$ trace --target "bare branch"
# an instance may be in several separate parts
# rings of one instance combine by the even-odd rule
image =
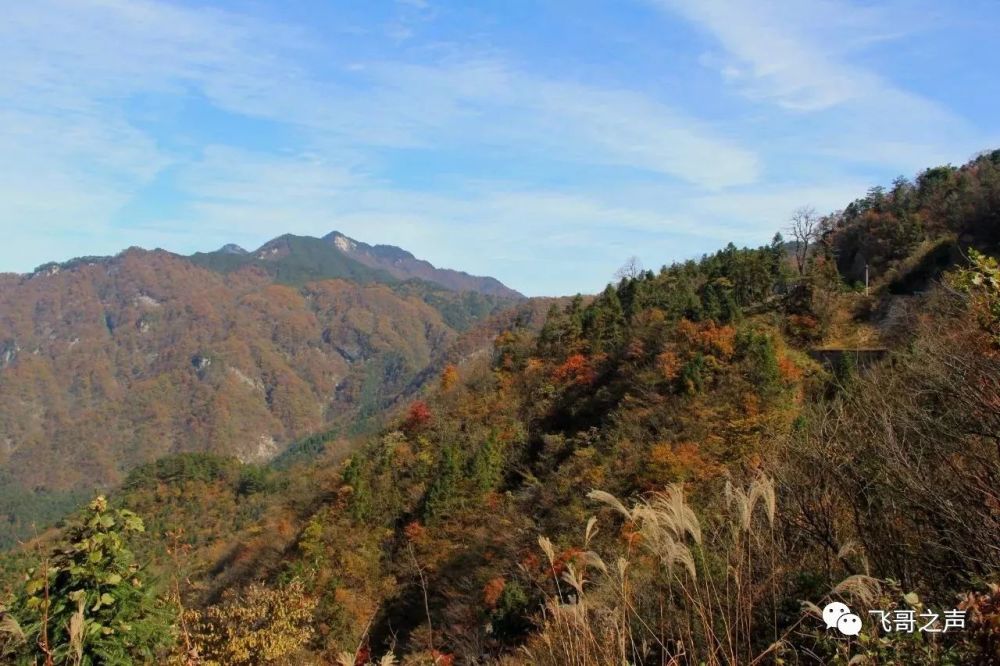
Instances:
[[[795,254],[796,264],[800,276],[804,274],[810,246],[818,238],[821,220],[814,207],[804,206],[795,210],[791,218],[788,230],[795,244]]]
[[[644,270],[641,261],[638,257],[633,255],[627,259],[625,263],[615,272],[614,276],[616,280],[629,279],[634,279],[640,276]]]

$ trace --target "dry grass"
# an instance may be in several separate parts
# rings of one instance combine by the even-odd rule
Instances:
[[[585,529],[583,554],[555,579],[555,591],[544,612],[542,632],[525,647],[533,664],[597,665],[645,663],[652,659],[658,663],[753,664],[783,646],[780,640],[762,648],[755,646],[752,637],[764,629],[756,625],[774,603],[773,527],[777,511],[774,483],[761,474],[743,488],[727,484],[725,514],[708,532],[686,499],[682,485],[674,485],[636,501],[630,508],[608,492],[595,490],[587,497],[604,506],[625,523],[626,543],[615,553],[610,567],[590,546],[597,529],[597,518],[590,518]],[[543,536],[538,543],[553,567],[556,561],[554,546]]]

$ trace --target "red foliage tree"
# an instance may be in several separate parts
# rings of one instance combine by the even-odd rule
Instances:
[[[430,423],[432,419],[432,413],[427,403],[421,400],[417,400],[410,404],[403,427],[408,432],[414,432],[420,430]]]
[[[587,358],[581,354],[574,354],[567,358],[566,361],[555,369],[553,377],[557,382],[584,385],[588,385],[594,382],[596,378],[596,374]]]
[[[483,591],[483,601],[489,609],[495,608],[505,588],[505,581],[503,577],[496,577],[487,582]]]

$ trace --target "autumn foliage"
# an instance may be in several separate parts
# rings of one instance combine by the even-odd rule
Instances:
[[[457,341],[449,357],[462,366],[435,364],[386,413],[373,409],[369,430],[344,430],[284,469],[198,453],[172,456],[133,472],[115,500],[146,517],[146,541],[136,538],[136,557],[178,592],[160,596],[177,619],[176,657],[186,635],[204,663],[471,664],[562,666],[812,663],[984,664],[996,662],[1000,515],[995,433],[1000,431],[999,272],[986,243],[941,277],[944,287],[923,279],[938,264],[925,256],[959,228],[975,239],[997,236],[989,212],[1000,189],[1000,152],[958,169],[933,170],[888,192],[873,192],[823,222],[823,236],[804,253],[800,275],[782,238],[757,248],[726,247],[711,255],[655,270],[629,272],[595,296],[536,300]],[[316,322],[300,310],[307,299],[325,323],[342,307],[353,331],[371,320],[349,304],[344,285],[266,288],[241,275],[246,306],[284,350],[264,376],[209,352],[184,371],[225,390],[210,393],[219,436],[243,437],[223,427],[251,410],[235,390],[286,383],[284,395],[271,390],[266,419],[315,419],[315,405],[295,398],[325,373],[295,382],[318,363],[316,350],[329,343],[295,344]],[[874,609],[967,609],[968,632],[912,639],[867,626],[856,640],[837,636],[816,616],[829,601],[846,602],[864,618]],[[389,355],[340,388],[381,405],[378,383],[409,376]],[[863,344],[878,352],[843,369],[825,360],[822,348]],[[839,252],[873,258],[875,277],[866,296]],[[144,401],[150,434],[172,419],[173,406]],[[57,376],[38,367],[34,385],[24,364],[14,368],[19,387],[46,386]],[[186,543],[168,553],[157,536],[183,524]],[[11,590],[19,588],[29,552],[5,565]],[[105,373],[95,373],[91,389],[115,392]],[[45,593],[36,566],[25,598]],[[210,303],[199,303],[197,317],[222,317]],[[37,636],[37,611],[24,613],[28,630]],[[59,606],[61,627],[75,608]],[[408,334],[390,342],[407,349]]]
[[[454,387],[459,380],[459,373],[457,367],[452,364],[447,364],[441,374],[440,381],[440,388],[442,392],[448,392]]]
[[[432,418],[432,413],[427,403],[421,400],[418,400],[411,403],[408,407],[404,421],[403,426],[406,431],[413,432],[418,431],[428,425]]]
[[[592,384],[595,380],[596,376],[595,372],[587,358],[581,354],[574,354],[569,357],[553,371],[553,377],[557,382],[585,386]]]

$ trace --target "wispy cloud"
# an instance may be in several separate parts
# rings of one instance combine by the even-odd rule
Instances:
[[[928,25],[929,19],[914,20],[921,10],[908,2],[906,11],[894,4],[875,7],[854,2],[819,0],[776,0],[748,3],[737,0],[651,0],[655,5],[672,14],[682,16],[709,33],[724,51],[704,53],[701,62],[718,70],[724,80],[755,101],[771,102],[790,113],[812,115],[814,143],[803,147],[832,157],[873,163],[908,171],[949,159],[961,145],[970,152],[976,149],[981,138],[966,120],[938,102],[895,84],[870,67],[855,62],[858,52],[880,41],[899,39]],[[934,13],[932,5],[922,5],[924,11]]]
[[[302,30],[217,11],[185,9],[157,2],[43,2],[20,5],[2,30],[5,61],[0,87],[4,97],[52,116],[75,110],[96,118],[138,94],[198,92],[222,110],[298,126],[322,137],[367,146],[405,147],[460,142],[467,147],[501,145],[515,149],[540,143],[576,161],[621,164],[709,185],[751,181],[757,175],[754,155],[706,125],[632,91],[600,88],[530,75],[499,60],[472,58],[416,65],[393,61],[354,63],[350,72],[336,66],[322,77],[301,55],[321,62],[325,54],[313,36]],[[709,169],[709,152],[726,157],[731,170]]]
[[[371,69],[384,105],[405,110],[408,100],[420,99],[421,117],[409,120],[414,125],[423,124],[421,135],[438,146],[460,142],[522,155],[542,153],[579,164],[609,164],[644,170],[706,187],[719,187],[752,182],[759,176],[759,163],[755,153],[715,131],[710,126],[639,93],[623,89],[605,88],[533,76],[492,60],[476,60],[435,67],[382,63]]]
[[[725,50],[723,55],[706,54],[703,61],[718,67],[727,80],[742,87],[743,91],[753,97],[770,100],[788,109],[800,111],[819,111],[849,102],[882,85],[871,72],[849,65],[841,59],[846,43],[854,43],[857,30],[870,29],[871,10],[816,0],[748,3],[731,0],[653,0],[659,7],[679,13],[702,27],[715,37]]]
[[[168,167],[176,171],[182,184],[203,177],[223,149],[193,146],[206,154],[194,158],[127,115],[130,102],[145,97],[176,100],[181,106],[205,102],[225,113],[277,123],[293,132],[292,151],[320,154],[324,170],[291,168],[279,145],[238,162],[223,159],[230,173],[204,179],[222,189],[211,193],[201,184],[190,203],[206,219],[211,210],[218,227],[236,223],[223,212],[237,206],[238,197],[259,203],[260,193],[270,191],[287,203],[295,191],[302,207],[316,209],[328,205],[328,192],[308,178],[371,177],[388,149],[453,150],[495,155],[511,164],[532,156],[571,165],[592,164],[641,170],[659,177],[710,188],[752,182],[760,175],[757,155],[707,124],[638,92],[535,75],[494,55],[447,50],[448,55],[414,61],[342,58],[311,31],[222,10],[189,8],[150,0],[46,1],[15,4],[0,28],[0,97],[4,109],[0,145],[6,157],[0,171],[3,180],[2,225],[28,219],[55,237],[68,226],[89,230],[94,239],[108,232],[109,220]],[[281,170],[269,170],[277,179],[237,188],[240,174],[262,161]],[[276,232],[297,222],[280,216],[294,211],[262,204]],[[339,210],[363,200],[359,186],[352,192],[340,191]],[[374,176],[380,192],[392,190]],[[426,3],[410,1],[413,8],[426,9]]]
[[[337,228],[368,241],[397,243],[439,264],[497,275],[527,293],[596,289],[624,257],[639,252],[650,265],[711,249],[729,240],[748,243],[767,239],[797,204],[837,207],[869,185],[868,174],[908,172],[980,147],[981,136],[961,116],[925,95],[909,91],[860,56],[886,40],[909,39],[910,25],[886,18],[894,11],[822,0],[776,0],[751,4],[713,0],[643,0],[670,30],[695,34],[685,53],[648,64],[634,24],[615,27],[630,39],[590,44],[562,23],[548,25],[543,52],[560,51],[551,63],[523,46],[521,24],[505,42],[489,31],[505,18],[464,2],[400,0],[354,10],[317,4],[335,16],[318,25],[275,20],[264,6],[235,3],[210,7],[157,0],[41,0],[10,5],[0,31],[0,223],[9,242],[0,247],[0,269],[26,270],[45,260],[108,252],[137,243],[185,252],[233,241],[253,245],[285,231],[316,234]],[[661,41],[653,20],[642,39]],[[477,30],[466,29],[470,14],[482,18]]]

